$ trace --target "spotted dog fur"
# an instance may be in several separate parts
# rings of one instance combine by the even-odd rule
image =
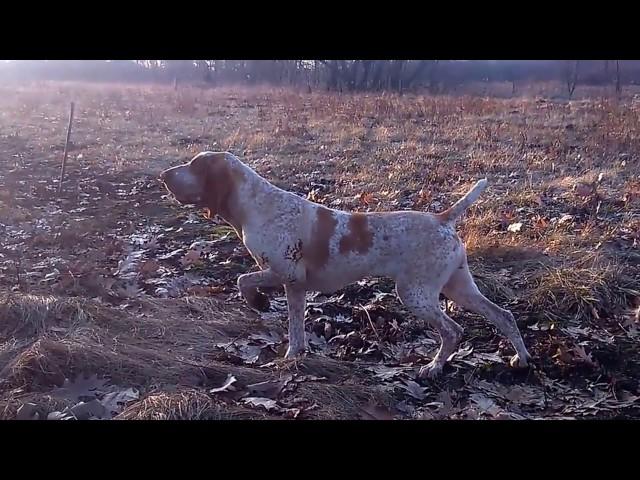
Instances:
[[[525,367],[530,357],[512,314],[490,301],[480,293],[469,271],[465,249],[455,230],[455,222],[480,195],[488,182],[482,179],[462,198],[446,211],[436,214],[409,211],[353,213],[328,208],[276,187],[228,152],[202,152],[186,164],[165,170],[161,175],[162,181],[179,202],[206,208],[210,216],[219,215],[233,227],[262,271],[241,275],[238,279],[239,290],[250,306],[268,310],[270,300],[257,288],[284,285],[287,298],[289,318],[289,346],[285,357],[290,358],[304,351],[306,347],[304,327],[305,295],[307,291],[333,292],[366,276],[385,276],[395,279],[397,296],[411,312],[434,327],[441,337],[441,345],[433,360],[420,370],[420,376],[434,377],[440,373],[447,359],[455,351],[464,329],[441,310],[438,299],[441,292],[461,306],[484,316],[508,338],[516,352],[510,364]]]

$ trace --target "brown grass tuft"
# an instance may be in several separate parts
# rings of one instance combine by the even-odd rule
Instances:
[[[578,323],[593,321],[605,317],[609,317],[627,310],[632,303],[640,294],[638,284],[622,266],[596,258],[591,258],[568,265],[547,267],[532,278],[533,289],[525,299],[530,309],[553,321],[571,320]]]
[[[270,417],[265,413],[236,406],[220,401],[201,391],[192,389],[188,389],[173,393],[160,393],[150,395],[141,400],[130,405],[114,419],[121,420],[246,420],[265,419]]]

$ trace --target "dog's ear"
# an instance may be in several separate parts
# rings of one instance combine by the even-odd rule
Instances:
[[[195,174],[203,177],[209,174],[210,163],[211,157],[206,154],[197,154],[190,162],[190,167]]]
[[[206,209],[205,214],[207,218],[211,218],[216,215],[229,216],[230,213],[229,198],[236,183],[231,173],[230,167],[226,161],[225,157],[225,153],[208,153],[196,156],[191,162],[191,166],[192,170],[202,183],[203,192],[206,200]]]
[[[208,153],[200,153],[193,158],[190,163],[192,171],[198,176],[203,178],[207,178],[220,172],[219,171],[225,167],[225,153],[221,152],[220,153],[216,152],[217,153],[206,152]]]

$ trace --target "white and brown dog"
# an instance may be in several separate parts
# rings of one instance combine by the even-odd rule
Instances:
[[[441,346],[434,359],[420,370],[420,376],[433,377],[440,373],[447,359],[455,351],[464,330],[442,311],[439,304],[439,293],[465,308],[483,315],[509,339],[516,352],[511,361],[512,366],[525,367],[530,357],[512,314],[491,302],[480,293],[469,271],[465,249],[455,230],[455,222],[479,196],[486,186],[486,180],[481,180],[462,198],[446,211],[436,214],[408,211],[381,213],[351,213],[328,208],[276,187],[263,178],[233,155],[225,152],[202,152],[186,164],[165,170],[161,175],[162,181],[179,202],[207,208],[210,216],[218,215],[233,227],[262,271],[241,275],[238,279],[239,290],[248,304],[257,309],[268,309],[269,299],[256,288],[284,285],[289,312],[289,347],[285,357],[290,358],[306,349],[304,325],[305,297],[307,291],[332,292],[366,276],[385,276],[395,279],[397,296],[410,311],[433,326],[441,337]]]

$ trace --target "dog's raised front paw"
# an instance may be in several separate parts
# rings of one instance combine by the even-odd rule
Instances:
[[[270,309],[270,301],[267,295],[259,291],[255,291],[252,295],[248,295],[245,299],[248,305],[253,308],[260,311],[265,312]]]

